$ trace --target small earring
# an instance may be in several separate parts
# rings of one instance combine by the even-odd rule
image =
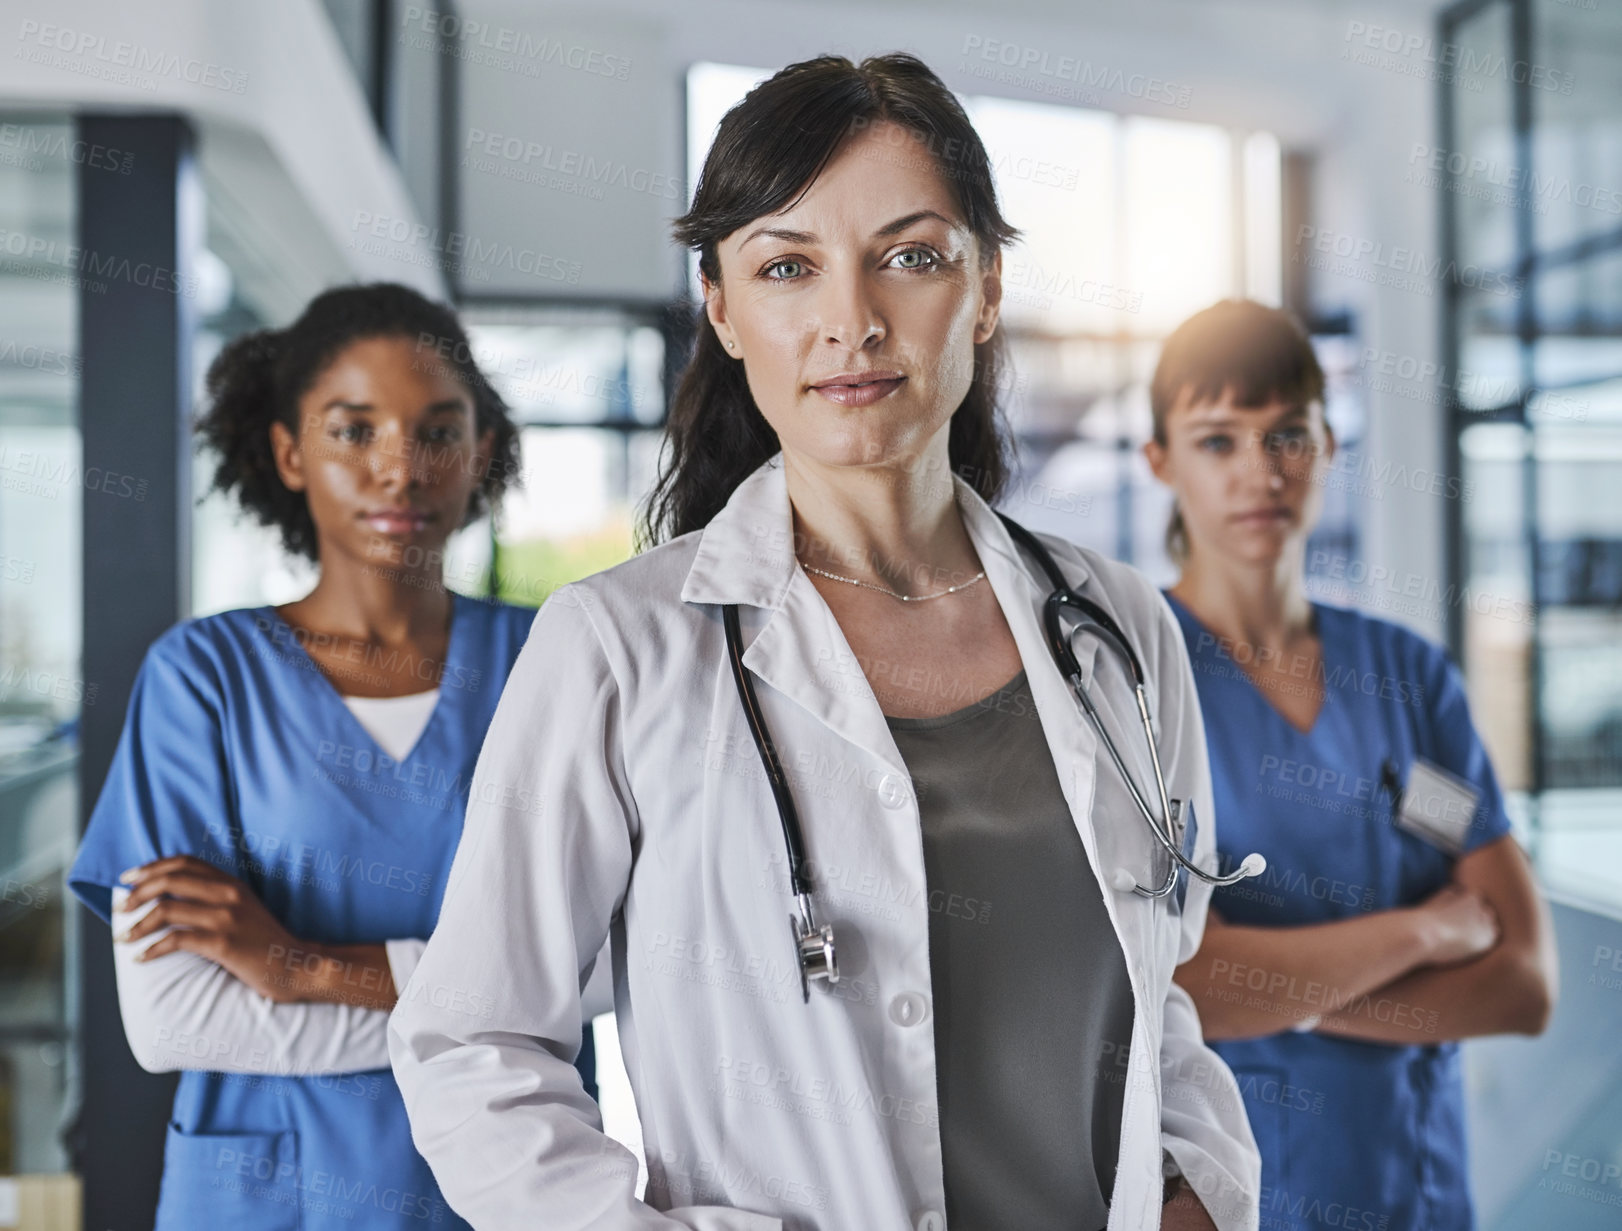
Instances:
[[[730,349],[735,349],[735,341],[728,341],[726,346]]]

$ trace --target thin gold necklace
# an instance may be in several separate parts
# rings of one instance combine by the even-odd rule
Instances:
[[[886,594],[903,602],[912,602],[925,601],[945,596],[967,588],[985,577],[983,570],[968,581],[931,594],[911,596],[901,594],[891,589],[856,579],[835,574],[809,565],[800,560],[802,568],[808,571],[830,579],[871,589]]]

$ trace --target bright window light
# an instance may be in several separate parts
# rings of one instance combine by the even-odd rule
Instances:
[[[1234,285],[1234,244],[1231,137],[1220,127],[1131,116],[1124,121],[1125,164],[1124,169],[1124,284],[1143,295],[1135,331],[1164,334],[1196,311],[1242,289]]]
[[[691,65],[687,75],[687,184],[685,200],[690,205],[704,163],[720,122],[724,115],[758,83],[773,74],[775,70],[704,62]],[[695,302],[703,297],[699,286],[696,254],[689,254],[690,293]]]
[[[1273,307],[1282,305],[1282,166],[1279,142],[1272,133],[1255,131],[1246,138],[1243,149],[1244,169],[1245,256],[1246,292],[1248,297]]]
[[[1108,113],[983,97],[966,99],[966,111],[988,150],[1001,209],[1012,224],[1022,229],[1022,240],[1004,253],[1004,312],[1007,322],[1046,331],[1112,333],[1119,329],[1121,314],[1131,303],[1120,299],[1114,240],[1117,230],[1115,121]]]

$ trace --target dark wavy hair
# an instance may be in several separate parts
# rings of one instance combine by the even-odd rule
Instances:
[[[908,130],[945,176],[986,263],[1020,234],[1001,216],[986,149],[955,96],[921,60],[909,54],[894,53],[855,62],[832,54],[789,65],[755,87],[724,116],[705,161],[689,211],[672,225],[676,239],[698,254],[700,270],[712,284],[720,279],[718,243],[749,222],[782,210],[804,193],[849,138],[881,120]],[[638,549],[705,527],[746,477],[781,447],[749,391],[742,363],[730,358],[699,306],[696,317],[696,344],[673,396],[660,474],[639,518]],[[1011,448],[998,397],[1005,345],[1000,324],[990,339],[975,346],[972,384],[948,428],[949,464],[989,502],[997,498],[1008,480]]]
[[[365,338],[400,337],[416,340],[432,335],[435,360],[459,378],[474,399],[476,432],[494,431],[490,462],[469,504],[464,526],[480,518],[519,477],[518,433],[506,405],[476,364],[466,335],[454,311],[405,286],[388,282],[334,288],[314,297],[297,320],[284,329],[250,332],[228,343],[210,366],[206,379],[206,406],[193,426],[203,442],[218,455],[212,487],[231,496],[261,524],[276,527],[289,554],[318,560],[318,536],[305,496],[284,486],[274,461],[269,427],[278,420],[298,436],[298,400],[346,347]]]

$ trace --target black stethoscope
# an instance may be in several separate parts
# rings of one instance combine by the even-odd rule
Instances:
[[[1103,607],[1071,590],[1051,555],[1034,535],[1006,515],[997,513],[1013,537],[1036,556],[1054,587],[1044,606],[1044,626],[1052,654],[1106,748],[1157,843],[1171,858],[1166,876],[1157,888],[1144,888],[1124,869],[1117,869],[1112,879],[1115,888],[1158,901],[1175,891],[1181,869],[1215,886],[1227,886],[1265,871],[1266,861],[1258,852],[1247,855],[1237,870],[1224,876],[1205,872],[1183,853],[1183,801],[1168,798],[1146,696],[1146,678],[1136,652],[1116,621]],[[833,927],[815,922],[811,883],[806,874],[802,834],[792,795],[745,666],[736,604],[723,604],[723,621],[734,680],[779,811],[792,889],[799,917],[790,916],[804,999],[808,1000],[811,981],[839,982]],[[1067,636],[1060,618],[1066,608],[1078,613],[1117,644],[1132,673],[1137,706],[1148,746],[1164,824],[1158,818],[1140,790],[1093,703],[1070,642],[1083,625],[1078,622]]]

